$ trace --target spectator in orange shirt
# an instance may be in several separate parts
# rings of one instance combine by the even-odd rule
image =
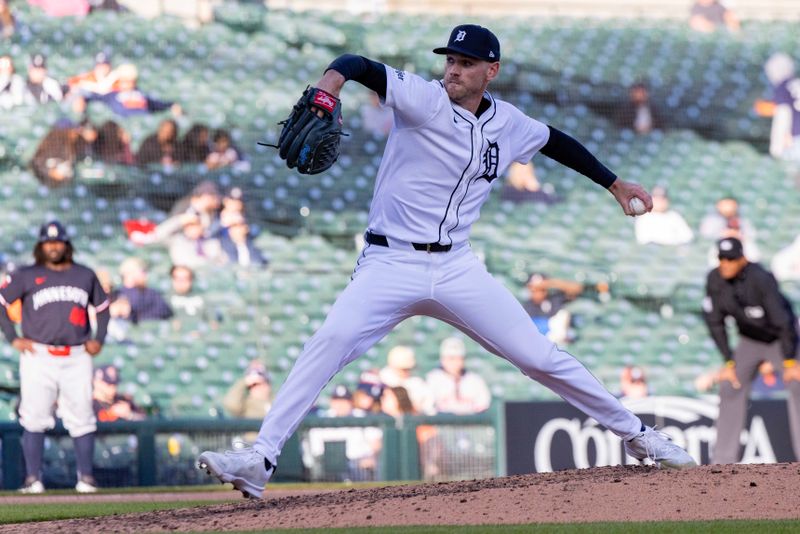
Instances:
[[[119,90],[120,86],[118,82],[115,78],[110,76],[112,69],[110,58],[106,53],[100,52],[95,57],[95,64],[92,70],[87,72],[70,77],[67,81],[69,91],[82,95],[93,93],[101,95],[107,94],[110,92]]]
[[[0,36],[1,36],[9,40],[15,31],[15,19],[10,10],[7,0],[0,0]]]
[[[135,404],[129,395],[121,395],[118,390],[120,379],[119,370],[113,365],[105,365],[95,369],[93,380],[93,406],[98,422],[109,422],[119,420],[144,420],[145,412]]]

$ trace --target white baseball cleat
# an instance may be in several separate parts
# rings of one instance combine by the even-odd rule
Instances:
[[[672,442],[668,435],[653,428],[645,426],[645,430],[630,440],[624,442],[625,452],[630,456],[641,461],[647,459],[652,460],[659,467],[674,469],[684,469],[698,466],[695,460],[682,448]]]
[[[45,488],[42,482],[34,477],[27,477],[22,487],[18,491],[24,494],[40,494],[45,492]]]
[[[75,490],[79,493],[85,494],[94,493],[98,492],[97,484],[94,478],[89,476],[81,476],[76,483]]]
[[[276,469],[266,458],[257,452],[250,446],[246,446],[240,449],[228,450],[223,453],[208,451],[203,452],[198,459],[198,466],[219,479],[224,483],[229,482],[246,497],[261,498],[265,486]]]

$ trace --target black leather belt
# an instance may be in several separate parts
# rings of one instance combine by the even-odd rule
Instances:
[[[452,244],[444,245],[438,243],[410,243],[415,250],[430,252],[446,252],[452,249]],[[389,244],[386,236],[377,234],[367,231],[365,235],[365,241],[370,244],[378,246],[389,247]]]

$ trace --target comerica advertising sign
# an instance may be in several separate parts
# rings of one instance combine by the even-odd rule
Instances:
[[[638,463],[625,455],[620,439],[578,410],[563,402],[508,402],[505,409],[506,449],[507,471],[508,475],[565,469],[633,463]],[[709,451],[716,437],[715,424],[718,413],[718,398],[713,396],[699,398],[677,397],[650,397],[633,400],[623,400],[623,404],[641,417],[645,424],[657,426],[702,463],[709,463]],[[756,400],[751,403],[747,422],[741,436],[743,463],[769,463],[795,460],[791,447],[785,400]]]

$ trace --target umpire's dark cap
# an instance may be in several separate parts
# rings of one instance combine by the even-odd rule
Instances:
[[[742,243],[738,238],[722,238],[718,243],[718,259],[735,260],[744,256],[743,247]]]
[[[458,54],[490,62],[495,62],[500,60],[500,45],[496,36],[488,29],[478,25],[468,24],[456,26],[452,31],[447,46],[434,49],[433,52],[437,54]]]
[[[67,243],[71,242],[65,228],[59,221],[53,220],[42,225],[40,229],[38,242],[58,241]]]

